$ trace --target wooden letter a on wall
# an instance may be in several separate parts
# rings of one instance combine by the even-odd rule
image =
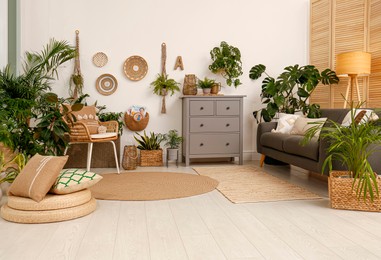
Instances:
[[[175,70],[180,67],[181,70],[185,70],[184,69],[182,58],[183,57],[179,56],[176,58],[176,64],[175,62],[174,70]]]

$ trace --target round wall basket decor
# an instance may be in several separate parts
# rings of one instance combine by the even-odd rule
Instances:
[[[106,65],[108,61],[108,58],[106,54],[102,52],[99,52],[95,54],[94,55],[92,60],[94,65],[98,67],[102,67]]]
[[[147,73],[148,69],[148,67],[147,63],[142,57],[138,56],[132,56],[128,58],[127,58],[124,64],[124,72],[127,77],[128,78],[133,81],[138,81],[144,78]]]
[[[110,95],[114,93],[116,91],[118,83],[116,79],[113,75],[109,74],[103,74],[97,78],[96,83],[96,88],[100,94],[101,93],[103,95]]]

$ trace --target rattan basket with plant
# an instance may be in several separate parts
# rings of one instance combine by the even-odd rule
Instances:
[[[140,151],[140,166],[163,166],[163,152],[161,148],[160,147],[161,142],[164,140],[164,136],[161,134],[155,134],[154,132],[150,132],[150,133],[149,137],[144,130],[143,136],[142,134],[137,133],[135,134],[139,137],[134,136],[135,140],[139,143],[137,147]]]

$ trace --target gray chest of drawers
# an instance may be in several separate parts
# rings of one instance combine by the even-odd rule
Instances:
[[[231,157],[238,157],[241,165],[243,162],[243,122],[242,116],[243,112],[243,95],[230,95],[228,96],[182,96],[182,103],[183,112],[182,125],[182,134],[184,138],[183,147],[183,154],[186,166],[188,166],[191,158],[208,158]]]

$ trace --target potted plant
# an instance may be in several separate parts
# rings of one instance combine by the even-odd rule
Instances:
[[[165,98],[165,97],[169,92],[171,97],[175,92],[180,91],[179,85],[181,84],[177,82],[173,79],[169,78],[167,74],[158,74],[156,79],[151,83],[151,86],[153,86],[153,93],[157,95],[162,96],[162,108],[161,113],[166,113]]]
[[[138,137],[134,136],[134,139],[138,142],[138,146],[137,147],[140,151],[140,165],[143,166],[162,166],[163,164],[163,155],[162,150],[160,147],[161,142],[164,141],[164,136],[161,134],[155,134],[154,132],[150,132],[150,133],[149,137],[144,130],[143,136],[140,134],[136,132],[136,135],[138,135]]]
[[[310,96],[319,83],[326,85],[337,84],[339,80],[335,72],[329,69],[326,69],[320,73],[318,69],[312,65],[301,66],[297,65],[291,66],[284,68],[285,71],[279,75],[276,79],[270,76],[265,72],[266,68],[263,64],[258,64],[250,69],[249,77],[254,80],[260,78],[264,72],[267,76],[262,82],[261,100],[263,104],[266,104],[266,107],[253,112],[254,116],[257,120],[263,118],[267,123],[275,117],[278,112],[293,114],[298,111],[299,111],[311,118],[316,118],[321,116],[319,104],[312,104],[308,102]]]
[[[240,50],[236,47],[230,45],[224,41],[222,41],[219,47],[214,47],[210,52],[211,58],[213,62],[209,67],[210,71],[217,74],[221,74],[226,80],[228,86],[234,85],[235,88],[242,84],[241,83],[239,78],[243,73],[242,68],[241,55]]]
[[[179,147],[183,140],[183,137],[178,135],[178,131],[174,129],[168,131],[168,133],[164,135],[164,140],[166,141],[165,145],[170,147],[168,148],[167,149],[167,160],[178,160],[178,153]]]
[[[315,126],[308,130],[304,139],[304,143],[308,142],[314,136],[316,132],[321,130],[320,137],[328,143],[327,152],[328,155],[323,164],[323,171],[328,166],[330,171],[329,184],[329,192],[332,208],[356,210],[381,211],[381,204],[379,196],[379,192],[381,184],[380,179],[373,171],[368,158],[376,151],[381,143],[381,127],[379,121],[374,121],[374,112],[370,112],[366,116],[366,110],[357,108],[350,111],[351,118],[350,123],[346,126],[331,120],[323,126]],[[342,171],[332,171],[333,165],[346,168]]]
[[[215,84],[215,80],[207,78],[206,76],[204,79],[205,80],[198,80],[198,87],[203,90],[204,95],[205,94],[209,94],[211,91],[212,86]]]
[[[12,72],[8,65],[0,71],[0,97],[2,110],[0,113],[0,142],[15,151],[16,150],[21,153],[25,153],[28,157],[37,153],[46,154],[62,155],[67,143],[64,137],[64,133],[69,129],[62,119],[62,112],[59,105],[66,100],[60,99],[54,93],[49,93],[53,79],[58,76],[58,69],[60,65],[75,57],[75,50],[64,41],[57,41],[52,39],[44,48],[41,52],[26,52],[22,72],[19,76]],[[36,122],[36,127],[31,126],[32,121]]]

